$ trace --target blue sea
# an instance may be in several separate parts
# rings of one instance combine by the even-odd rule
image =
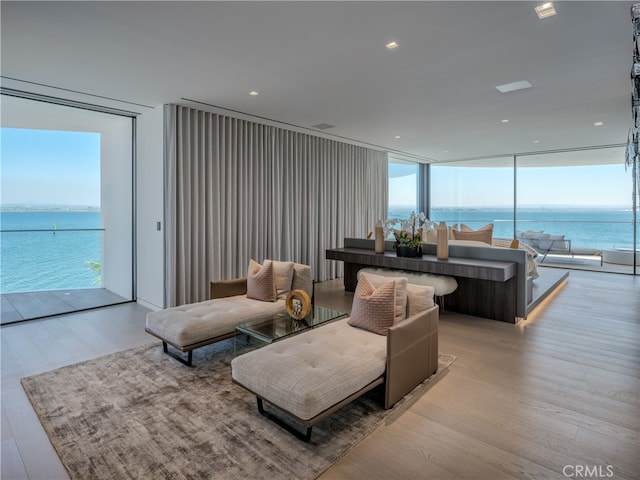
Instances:
[[[549,208],[522,208],[517,210],[516,231],[541,231],[554,235],[563,235],[570,240],[573,247],[589,247],[601,249],[624,248],[633,248],[633,211],[628,209]],[[514,238],[514,225],[513,210],[505,208],[469,209],[440,208],[431,210],[431,220],[437,222],[444,221],[449,225],[464,223],[475,230],[489,223],[494,223],[494,238]],[[406,219],[412,212],[411,208],[390,206],[388,217]]]
[[[88,262],[102,263],[102,251],[103,231],[86,229],[101,229],[100,211],[22,211],[0,212],[0,292],[5,293],[30,291],[93,288],[102,286],[99,275],[89,267]],[[540,209],[519,209],[517,221],[518,230],[542,231],[556,235],[562,235],[571,240],[572,245],[605,249],[618,248],[631,248],[633,241],[632,211],[623,209],[602,210],[539,208]],[[464,223],[473,228],[478,228],[488,223],[494,223],[494,237],[513,238],[514,226],[512,209],[433,209],[431,216],[433,221],[445,221],[448,225]],[[413,209],[405,207],[389,207],[389,218],[407,218]]]
[[[49,290],[96,288],[101,286],[101,281],[98,273],[90,268],[88,262],[102,263],[102,246],[103,232],[89,229],[101,229],[100,211],[2,211],[0,217],[0,292],[4,293]]]

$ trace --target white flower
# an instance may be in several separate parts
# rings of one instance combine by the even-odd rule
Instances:
[[[425,233],[434,229],[436,224],[428,219],[424,212],[420,212],[418,215],[414,212],[406,219],[387,219],[384,223],[384,230],[385,238],[389,236],[394,229],[405,231],[413,235],[421,228],[422,228]]]

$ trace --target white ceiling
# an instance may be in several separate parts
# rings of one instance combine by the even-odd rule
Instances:
[[[538,21],[533,7],[543,2],[409,2],[389,1],[367,2],[129,2],[1,2],[1,70],[3,85],[29,90],[36,86],[31,82],[151,106],[189,99],[306,128],[323,122],[336,126],[326,132],[430,160],[441,161],[528,152],[624,143],[632,123],[630,109],[632,46],[632,27],[629,12],[630,2],[556,2],[557,16]],[[494,86],[521,80],[528,80],[534,88],[501,95]],[[390,52],[384,46],[394,40],[400,47]]]

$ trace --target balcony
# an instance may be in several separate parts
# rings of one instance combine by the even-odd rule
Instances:
[[[88,289],[57,290],[30,292],[1,293],[1,321],[2,325],[16,322],[75,312],[129,302],[131,301],[104,288],[86,288]]]
[[[105,228],[59,228],[54,227],[46,229],[0,229],[2,245],[0,279],[1,317],[0,323],[4,324],[74,312],[132,301],[121,293],[128,289],[118,288],[117,282],[109,280],[108,263],[106,263]]]

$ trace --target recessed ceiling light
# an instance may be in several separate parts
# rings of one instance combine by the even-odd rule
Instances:
[[[540,142],[539,140],[534,140],[533,143],[536,144]]]
[[[443,150],[443,153],[448,153],[448,150]]]
[[[507,93],[511,92],[525,89],[532,88],[532,84],[527,81],[519,81],[510,83],[496,86],[495,88],[502,93]]]
[[[399,139],[402,138],[398,135],[394,136],[395,139]]]
[[[398,47],[399,45],[394,41],[385,45],[387,49],[392,50]]]
[[[257,96],[258,94],[258,92],[256,91],[251,91],[249,94],[252,96]]]
[[[594,122],[594,126],[603,126],[604,124],[604,122],[600,121],[596,121],[598,122]]]
[[[507,119],[503,119],[502,118],[501,123],[507,123],[510,121]]]
[[[548,2],[535,7],[536,13],[539,19],[542,19],[556,15],[556,11],[554,6],[552,2]]]

